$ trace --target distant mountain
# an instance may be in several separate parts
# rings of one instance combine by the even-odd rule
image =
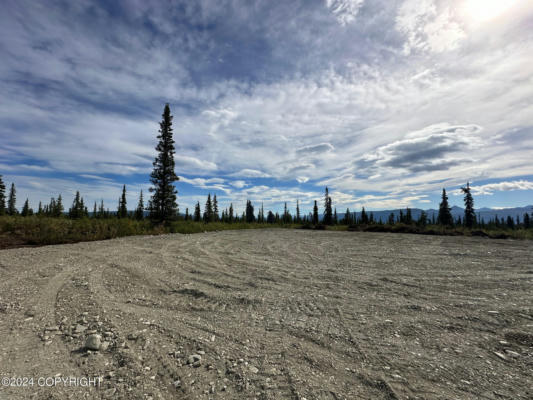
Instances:
[[[505,219],[510,215],[515,221],[517,216],[522,220],[525,213],[532,214],[533,212],[533,205],[522,207],[508,208],[500,209],[482,208],[474,210],[479,220],[484,219],[485,223],[496,217]],[[395,219],[399,219],[400,209],[392,209],[394,210],[371,211],[367,211],[367,214],[373,213],[375,221],[379,222],[380,218],[385,223],[388,219],[390,214],[393,213],[395,215]],[[458,217],[464,218],[464,209],[454,205],[451,209],[452,216],[456,219]],[[432,209],[424,210],[428,216],[428,219],[437,218],[438,214],[438,210]],[[411,211],[413,220],[417,220],[420,216],[422,209],[416,208],[412,208]],[[338,213],[338,219],[340,220],[344,218],[345,213]],[[358,219],[361,215],[361,212],[359,211],[355,213]],[[405,214],[405,208],[401,210]]]

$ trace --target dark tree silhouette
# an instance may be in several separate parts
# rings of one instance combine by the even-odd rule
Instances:
[[[324,203],[324,216],[323,223],[327,225],[331,225],[333,222],[332,201],[330,196],[329,195],[329,191],[327,187],[325,188]]]
[[[317,225],[319,221],[318,211],[318,207],[317,202],[315,199],[314,203],[312,219],[314,225]]]
[[[247,200],[245,216],[246,220],[246,222],[250,223],[255,221],[254,208],[250,200]]]
[[[194,216],[194,221],[199,222],[201,219],[201,211],[199,202],[198,201],[195,207]]]
[[[453,224],[453,218],[450,209],[448,201],[448,197],[445,189],[443,189],[441,202],[439,206],[439,210],[437,220],[438,224],[446,226],[452,226]]]
[[[140,192],[138,204],[136,209],[135,210],[134,216],[136,220],[142,220],[144,217],[144,201],[142,189]]]
[[[9,195],[7,206],[7,214],[10,215],[15,215],[19,212],[16,208],[16,189],[14,183],[12,183]]]
[[[21,216],[25,217],[33,214],[33,210],[29,207],[29,201],[27,198],[24,204],[21,212]]]
[[[418,220],[417,223],[417,225],[424,227],[427,225],[427,213],[423,210],[422,210]]]
[[[214,221],[213,220],[213,207],[210,194],[208,194],[208,196],[205,207],[204,212],[203,218],[206,223]]]
[[[369,223],[369,219],[364,207],[362,207],[360,222],[361,220],[361,224],[365,225]]]
[[[531,221],[530,217],[528,213],[525,213],[523,217],[523,224],[525,229],[529,229],[531,226]]]
[[[234,220],[234,210],[233,205],[231,202],[229,209],[229,214],[228,219],[229,217],[229,222],[233,222]]]
[[[127,186],[123,185],[122,195],[119,199],[119,203],[117,213],[117,217],[120,218],[126,218],[128,217],[127,206],[126,191],[126,187]]]
[[[219,219],[219,214],[218,203],[217,198],[215,193],[213,200],[213,217],[214,221],[218,221]]]
[[[174,170],[175,168],[174,155],[175,151],[172,126],[172,116],[167,102],[162,115],[163,119],[160,123],[159,135],[156,137],[160,140],[156,148],[158,154],[153,164],[153,169],[150,180],[153,185],[149,190],[153,193],[150,202],[150,218],[154,220],[162,221],[174,218],[176,214],[177,206],[177,191],[172,183],[179,180]]]
[[[71,208],[69,210],[69,218],[75,219],[79,219],[82,218],[88,214],[86,208],[84,204],[83,198],[81,198],[79,191],[77,191]]]
[[[2,179],[2,175],[0,175],[0,215],[4,215],[6,212],[6,199],[5,192],[6,188],[4,183]]]
[[[299,205],[299,201],[297,198],[296,211],[296,223],[300,223],[301,222],[301,218]]]
[[[266,222],[270,224],[273,224],[275,221],[275,216],[272,211],[269,210],[267,216]]]
[[[465,210],[464,211],[464,225],[468,228],[472,228],[476,221],[476,217],[474,209],[474,201],[471,193],[471,189],[468,181],[466,186],[461,188],[461,189],[465,196],[464,197]]]

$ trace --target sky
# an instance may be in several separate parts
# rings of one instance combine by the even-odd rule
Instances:
[[[0,20],[0,172],[7,186],[15,182],[19,210],[27,197],[34,208],[61,193],[68,207],[78,189],[88,205],[103,199],[106,206],[115,211],[123,184],[127,187],[128,208],[135,208],[140,189],[147,193],[161,115],[166,102],[171,106],[174,132],[178,199],[180,211],[205,203],[207,193],[216,194],[222,209],[231,203],[241,213],[247,199],[268,209],[282,210],[285,200],[292,211],[298,199],[304,212],[310,211],[315,198],[321,202],[325,186],[329,187],[333,203],[340,213],[347,208],[377,210],[404,207],[437,208],[442,188],[448,189],[451,205],[463,205],[459,188],[470,181],[477,208],[533,205],[533,2],[526,0],[324,0],[72,1],[4,0]]]

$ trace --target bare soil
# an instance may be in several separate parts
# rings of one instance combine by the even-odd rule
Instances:
[[[0,251],[0,378],[10,377],[10,386],[0,386],[0,399],[309,399],[533,399],[533,246],[527,241],[399,234],[276,230],[229,231],[190,235],[141,236],[98,242]],[[38,386],[39,377],[102,377],[100,386]],[[88,351],[84,344],[89,334],[99,334],[105,344],[99,351]],[[33,378],[33,384],[18,382],[12,378]]]

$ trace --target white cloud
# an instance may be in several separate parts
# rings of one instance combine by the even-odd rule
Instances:
[[[334,14],[341,25],[346,25],[354,21],[360,9],[364,2],[364,0],[325,0],[326,6],[330,11]]]
[[[266,178],[271,176],[259,170],[258,170],[246,168],[234,173],[230,174],[229,176],[239,177],[250,178]]]
[[[409,54],[413,51],[429,51],[439,53],[457,48],[466,35],[462,27],[455,19],[450,8],[438,7],[436,0],[405,0],[399,8],[396,20],[396,29],[400,32],[405,35],[406,39],[403,50],[405,54]]]
[[[533,182],[525,180],[517,180],[515,181],[506,181],[495,183],[487,184],[479,186],[471,185],[472,194],[477,195],[491,195],[495,192],[502,191],[531,190],[533,190]],[[453,192],[454,195],[463,195],[462,191],[460,189]]]
[[[332,144],[328,143],[319,143],[321,144],[311,145],[305,146],[298,149],[296,151],[297,154],[318,154],[330,152],[334,150],[334,146]]]

